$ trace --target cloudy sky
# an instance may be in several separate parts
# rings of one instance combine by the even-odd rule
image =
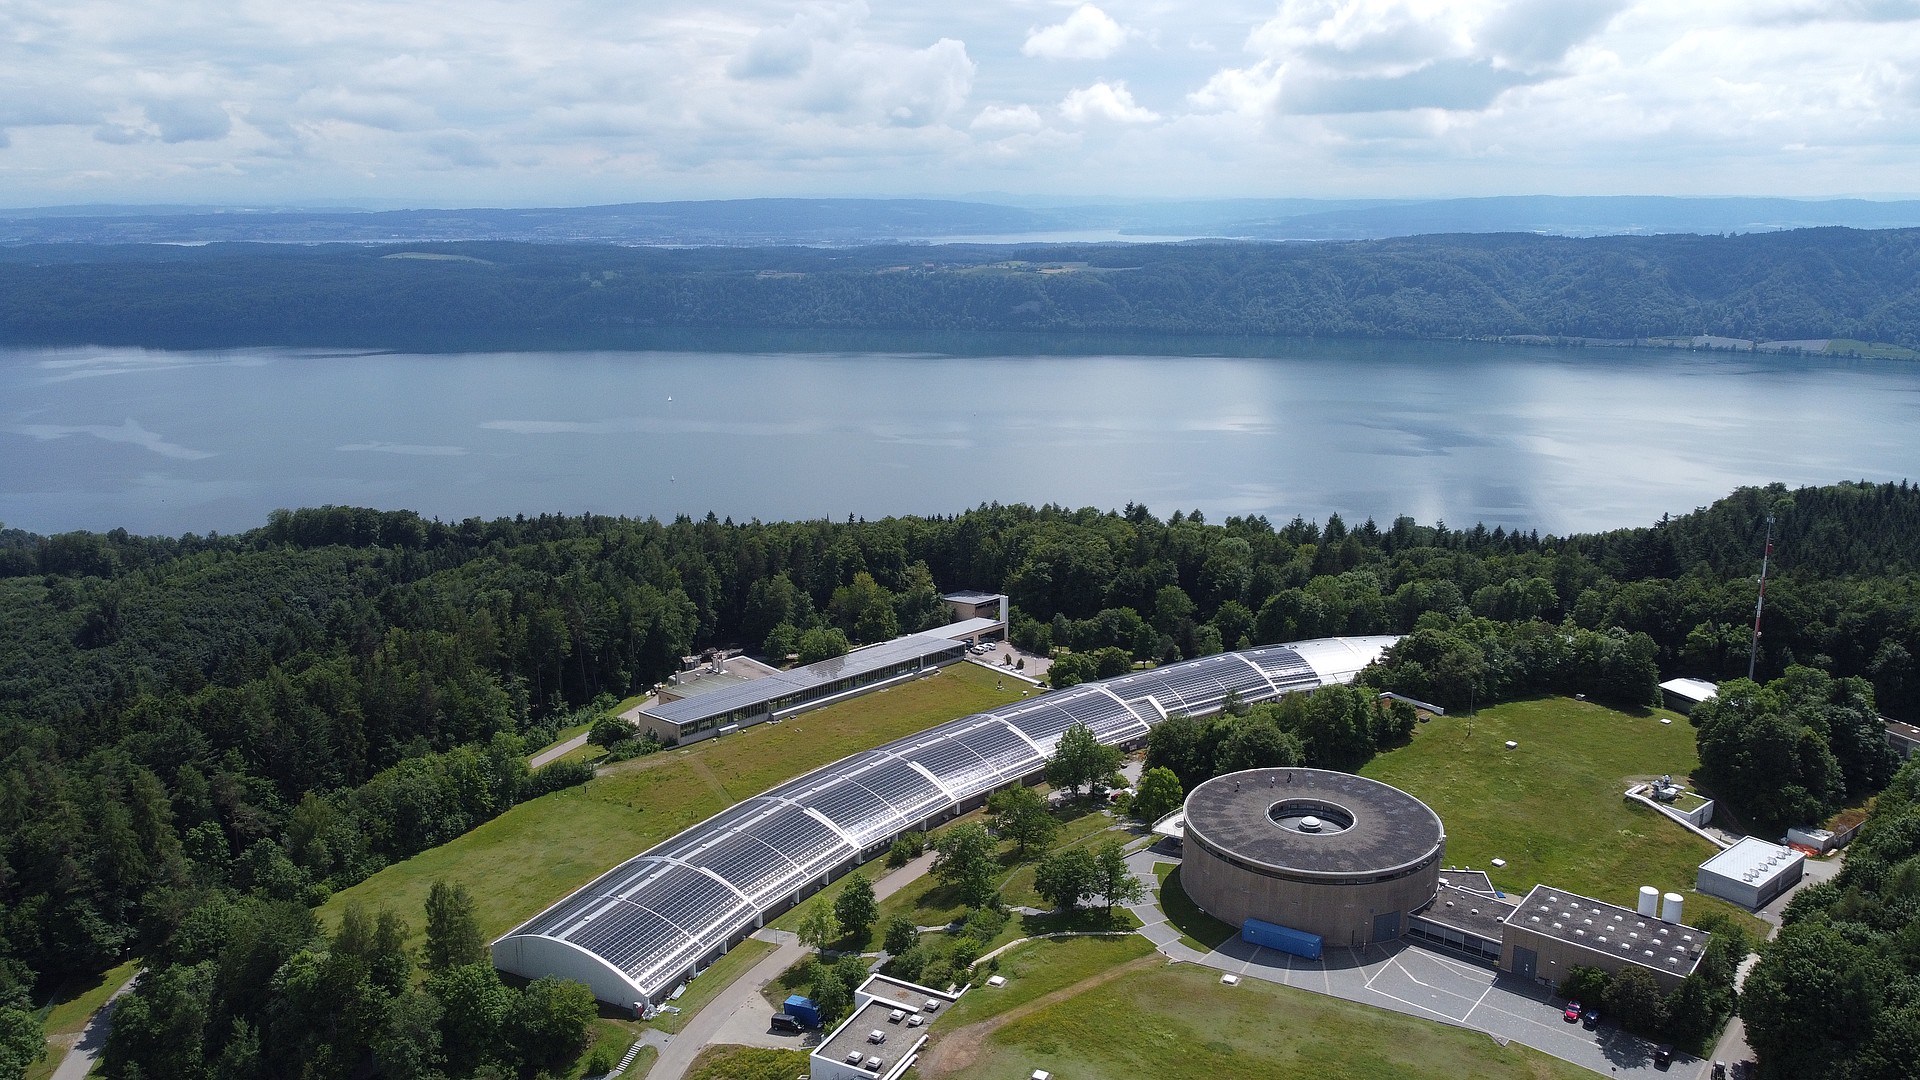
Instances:
[[[857,0],[805,4],[712,0],[0,0],[0,206],[125,202],[313,203],[331,199],[422,206],[540,205],[765,195],[1012,195],[1042,197],[1418,196],[1528,194],[1920,195],[1920,0],[1097,0]]]

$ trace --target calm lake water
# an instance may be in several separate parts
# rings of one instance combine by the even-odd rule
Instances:
[[[411,508],[446,519],[545,512],[782,519],[955,512],[990,501],[1205,511],[1211,521],[1230,514],[1439,519],[1565,532],[1642,524],[1710,502],[1739,485],[1920,478],[1920,364],[1639,350],[1560,350],[1424,343],[1296,343],[1267,356],[1030,355],[780,352],[580,352],[420,355],[273,349],[180,353],[123,349],[0,350],[0,523],[42,532],[121,527],[140,533],[231,532],[262,524],[269,509],[335,503]]]

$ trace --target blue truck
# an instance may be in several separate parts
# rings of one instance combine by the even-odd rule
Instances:
[[[821,1026],[822,1020],[819,1005],[811,999],[795,993],[784,1000],[783,1011],[808,1026],[817,1028]]]

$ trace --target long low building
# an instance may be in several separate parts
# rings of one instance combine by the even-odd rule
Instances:
[[[1290,692],[1349,682],[1397,639],[1380,636],[1313,640],[1209,656],[1028,698],[997,710],[958,719],[829,765],[747,800],[631,859],[492,943],[496,967],[529,978],[556,975],[586,983],[602,1002],[635,1009],[657,1002],[764,922],[886,848],[903,832],[926,829],[982,803],[993,790],[1038,777],[1062,733],[1075,723],[1085,724],[1105,744],[1135,743],[1167,715],[1216,713],[1230,693],[1251,704]]]

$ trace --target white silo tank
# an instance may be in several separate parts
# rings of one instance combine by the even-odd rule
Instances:
[[[1651,886],[1642,886],[1639,890],[1637,913],[1643,916],[1650,917],[1655,916],[1660,895],[1659,890]]]
[[[1684,899],[1683,895],[1673,892],[1669,892],[1664,895],[1660,918],[1666,922],[1677,924],[1682,922]]]

